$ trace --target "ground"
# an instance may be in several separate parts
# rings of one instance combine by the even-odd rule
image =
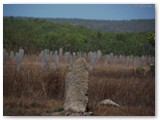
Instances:
[[[137,73],[135,68],[132,64],[128,67],[124,67],[121,63],[113,64],[106,64],[105,66],[105,62],[102,58],[95,66],[93,71],[89,71],[89,63],[88,61],[89,81],[89,88],[88,92],[89,102],[87,109],[88,111],[93,112],[94,117],[95,116],[155,116],[155,76],[149,72],[149,65],[143,65],[144,71],[141,73]],[[3,113],[5,116],[34,115],[51,115],[55,112],[59,112],[63,110],[64,94],[65,88],[64,82],[67,74],[69,70],[65,61],[64,58],[60,58],[60,68],[55,70],[54,67],[54,62],[52,59],[51,62],[50,69],[46,70],[42,68],[42,65],[39,59],[35,55],[25,56],[23,61],[22,66],[20,71],[16,71],[15,62],[14,60],[9,60],[4,64],[3,69]],[[111,106],[100,105],[99,102],[105,99],[110,99],[122,106],[119,108]]]

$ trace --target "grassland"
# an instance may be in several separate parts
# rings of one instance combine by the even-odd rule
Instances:
[[[68,67],[64,59],[65,58],[60,58],[60,68],[57,70],[54,69],[54,62],[55,61],[51,60],[51,67],[47,70],[43,69],[40,61],[36,55],[29,55],[24,58],[22,66],[20,71],[16,71],[15,61],[10,59],[4,64],[3,69],[3,115],[8,116],[37,115],[52,115],[52,113],[57,112],[63,110],[64,93],[65,89],[64,84],[65,79],[68,72]],[[92,111],[94,116],[155,116],[155,76],[148,73],[149,69],[148,65],[144,65],[145,72],[142,74],[137,74],[134,67],[132,65],[126,68],[122,64],[108,65],[110,64],[105,65],[102,58],[95,66],[93,72],[88,69],[89,73],[89,89],[88,93],[89,97],[88,111]],[[108,99],[108,98],[119,104],[122,107],[118,108],[109,106],[103,106],[98,104],[101,100]]]

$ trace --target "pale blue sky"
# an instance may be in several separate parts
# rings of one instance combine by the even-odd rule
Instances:
[[[153,4],[145,4],[141,5],[133,4],[4,4],[3,7],[3,16],[21,16],[32,17],[59,18],[73,18],[90,19],[94,19],[113,20],[121,20],[140,19],[154,19],[155,17],[155,5]]]

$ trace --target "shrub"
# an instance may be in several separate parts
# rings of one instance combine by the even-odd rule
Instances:
[[[59,106],[56,106],[56,107],[54,111],[55,112],[59,112],[63,111],[63,107]]]
[[[136,68],[136,73],[139,75],[144,75],[145,73],[145,69],[140,66]]]

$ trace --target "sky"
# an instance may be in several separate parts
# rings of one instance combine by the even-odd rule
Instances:
[[[122,20],[141,19],[155,19],[155,5],[153,4],[4,4],[3,7],[3,16],[20,16],[31,17],[50,18],[76,18],[87,19],[106,20]]]

